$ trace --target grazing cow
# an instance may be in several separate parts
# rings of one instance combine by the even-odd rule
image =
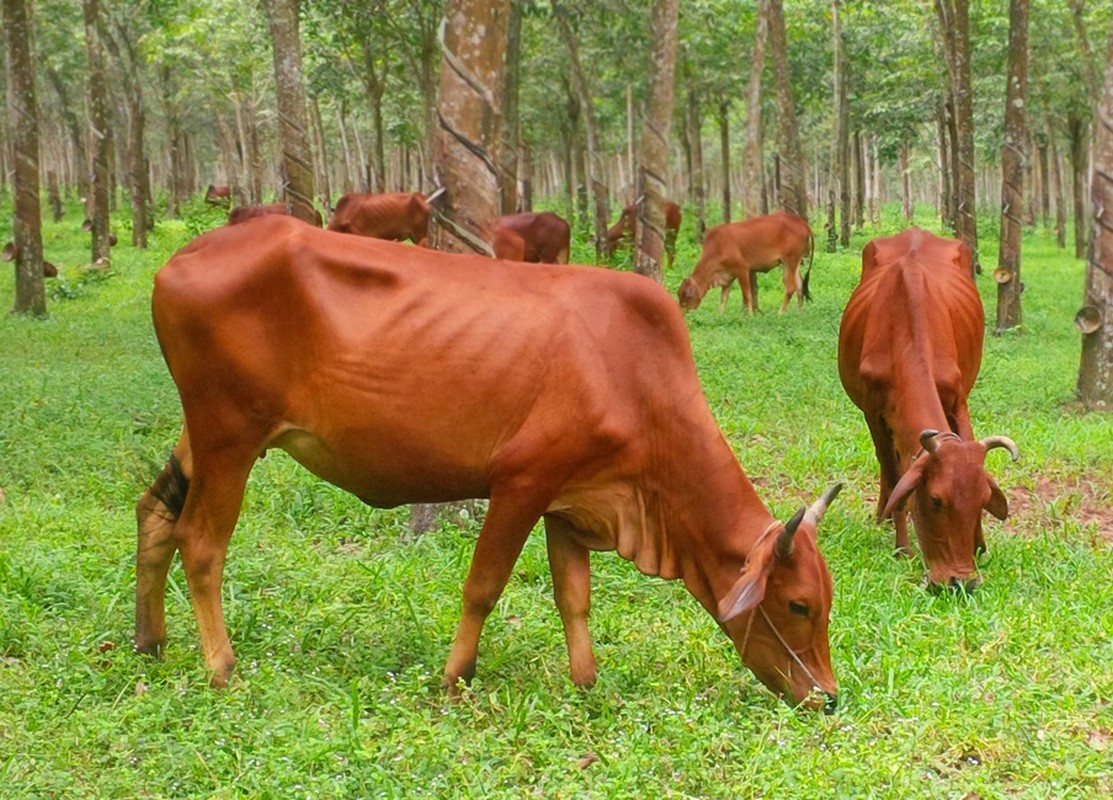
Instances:
[[[136,648],[158,655],[165,643],[164,593],[171,558],[180,552],[213,685],[226,684],[235,664],[220,605],[225,555],[252,466],[269,448],[281,448],[316,474],[377,507],[484,497],[491,499],[463,590],[463,616],[443,674],[450,691],[474,674],[479,635],[536,521],[544,518],[554,589],[576,685],[591,685],[597,673],[587,622],[590,591],[589,550],[616,550],[645,574],[681,580],[733,641],[741,659],[769,689],[794,704],[834,707],[837,687],[831,670],[827,628],[833,585],[816,540],[817,524],[838,486],[783,525],[766,509],[721,433],[701,392],[683,318],[658,284],[641,276],[596,268],[542,265],[526,270],[510,262],[335,235],[277,215],[207,232],[173,256],[154,278],[153,325],[183,405],[184,427],[167,465],[138,503]]]
[[[537,213],[526,212],[503,216],[498,219],[493,229],[493,247],[496,258],[507,260],[532,263],[567,264],[570,246],[570,226],[564,219],[554,213],[546,211]]]
[[[248,205],[235,207],[229,214],[226,225],[236,225],[264,215],[284,215],[293,216],[290,206],[284,202],[265,204],[266,205]],[[323,219],[319,210],[314,209],[316,227],[322,227]]]
[[[17,266],[19,261],[20,248],[13,242],[8,242],[0,253],[0,261],[14,261]],[[57,267],[51,263],[45,260],[42,262],[43,276],[48,278],[57,277],[58,273]]]
[[[1002,435],[975,441],[966,400],[979,372],[985,322],[982,304],[972,278],[970,251],[965,244],[913,228],[895,236],[875,239],[864,248],[862,276],[844,311],[839,336],[839,375],[848,395],[864,413],[880,466],[879,518],[892,516],[896,530],[896,549],[903,554],[910,553],[904,502],[912,497],[912,517],[931,586],[973,589],[978,583],[974,557],[985,545],[981,525],[982,509],[1004,520],[1008,510],[1005,496],[983,465],[988,450],[1002,446],[1017,460],[1017,445]]]
[[[636,238],[637,219],[639,202],[625,207],[617,222],[607,230],[607,256],[611,256],[621,247],[629,246]],[[664,245],[667,257],[667,268],[671,269],[675,259],[675,244],[682,218],[680,207],[674,202],[666,201],[664,205],[665,211],[665,230]]]
[[[329,230],[344,233],[395,241],[409,241],[422,246],[426,245],[429,215],[429,203],[422,194],[408,192],[381,193],[380,194],[348,193],[341,198],[328,225]]]
[[[687,309],[697,308],[706,292],[713,286],[721,286],[720,312],[725,311],[732,283],[737,279],[743,291],[745,308],[752,314],[757,310],[756,273],[767,271],[782,263],[784,294],[781,312],[786,310],[793,295],[797,294],[799,306],[810,297],[808,287],[813,249],[812,232],[806,220],[794,214],[780,211],[771,214],[733,223],[725,223],[711,227],[706,233],[700,257],[691,276],[682,282],[678,292],[680,305]],[[809,258],[808,269],[801,280],[798,267],[806,254]]]
[[[232,197],[231,187],[224,185],[217,186],[210,184],[207,188],[204,198],[205,202],[210,205],[221,205],[226,206],[230,205]]]

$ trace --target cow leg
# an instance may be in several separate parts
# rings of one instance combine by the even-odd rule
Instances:
[[[757,309],[757,283],[756,272],[745,270],[740,271],[739,283],[743,291],[744,305],[749,314],[753,315]]]
[[[733,282],[732,278],[722,285],[721,289],[721,293],[719,311],[720,314],[725,313],[727,306],[729,297]]]
[[[866,420],[873,441],[880,470],[880,480],[877,513],[879,517],[899,479],[898,463],[892,440],[892,435],[884,421],[880,416],[876,418],[867,415]],[[903,508],[897,508],[892,515],[895,531],[895,554],[903,556],[911,556],[906,513]]]
[[[671,270],[673,266],[675,258],[675,246],[678,232],[674,229],[665,229],[664,248],[666,252],[667,260],[666,270]]]
[[[137,530],[136,571],[136,621],[135,648],[137,652],[160,657],[165,644],[166,635],[165,612],[165,592],[168,572],[174,554],[178,548],[175,525],[183,506],[189,483],[188,471],[189,463],[188,439],[184,431],[170,459],[154,482],[136,504]]]
[[[555,599],[562,621],[569,657],[571,676],[574,684],[583,687],[594,685],[596,678],[596,664],[587,622],[590,606],[590,551],[576,540],[572,526],[564,520],[552,515],[545,515],[545,522],[548,556],[553,582]]]
[[[257,455],[237,456],[225,452],[202,461],[198,459],[183,512],[176,525],[176,534],[206,663],[210,671],[210,682],[215,687],[226,686],[234,670],[235,660],[224,621],[221,597],[221,585],[228,544],[240,512],[247,477]]]
[[[783,298],[781,309],[782,315],[786,311],[794,294],[798,295],[798,305],[802,308],[803,302],[803,293],[801,281],[798,270],[797,265],[793,264],[785,263],[782,270]]]
[[[463,590],[463,607],[461,619],[445,668],[442,683],[453,695],[457,690],[458,679],[470,681],[475,672],[479,639],[486,619],[494,607],[508,580],[526,539],[548,502],[535,504],[523,493],[512,489],[493,494],[475,549]]]

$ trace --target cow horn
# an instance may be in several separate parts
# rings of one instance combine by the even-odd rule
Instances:
[[[919,436],[919,440],[923,449],[929,453],[934,453],[936,445],[935,439],[939,434],[939,430],[929,429],[924,429]]]
[[[1019,458],[1019,450],[1016,444],[1011,438],[1000,435],[996,435],[981,439],[980,443],[985,447],[987,451],[999,447],[1007,449],[1015,463]]]
[[[794,538],[796,532],[806,513],[806,509],[802,506],[785,525],[784,530],[778,535],[775,546],[775,555],[781,559],[785,559],[791,556],[793,550]]]
[[[829,505],[838,495],[844,486],[840,481],[823,493],[819,499],[808,508],[805,517],[811,521],[813,525],[818,525],[822,519]]]

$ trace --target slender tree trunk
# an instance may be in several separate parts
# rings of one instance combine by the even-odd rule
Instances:
[[[956,188],[959,199],[956,216],[959,238],[971,248],[974,272],[981,273],[977,247],[976,188],[973,107],[969,29],[969,0],[935,0],[945,42],[957,135],[958,177]]]
[[[318,97],[313,97],[309,104],[311,123],[315,144],[317,171],[317,187],[321,204],[327,215],[331,215],[332,205],[332,195],[329,170],[329,161],[326,144],[326,139],[323,128],[323,121],[321,116]]]
[[[840,210],[839,242],[843,248],[848,247],[850,242],[851,216],[849,107],[848,89],[849,85],[848,66],[841,23],[840,0],[832,0],[832,18],[835,72],[834,80],[835,92],[836,133],[834,174],[838,188],[838,195]]]
[[[668,148],[673,107],[673,91],[677,38],[678,0],[653,0],[649,61],[647,70],[649,89],[641,137],[641,152],[638,184],[645,201],[639,206],[638,242],[634,270],[662,282],[662,259],[664,252],[664,206],[667,190]]]
[[[89,198],[91,189],[89,177],[89,170],[85,144],[80,121],[75,110],[75,103],[65,82],[54,68],[47,66],[47,76],[58,97],[59,111],[70,139],[74,160],[74,171],[77,177],[78,190],[82,198]]]
[[[7,110],[14,162],[14,204],[12,220],[14,238],[15,280],[15,295],[13,312],[23,314],[46,315],[46,305],[44,284],[39,173],[39,126],[31,48],[32,36],[29,0],[3,0],[2,9],[3,26],[6,32],[7,70]]]
[[[731,222],[731,206],[732,202],[731,185],[731,163],[729,125],[729,100],[726,95],[720,95],[718,103],[718,124],[720,136],[720,152],[722,183],[722,222]]]
[[[702,243],[706,226],[706,213],[701,125],[700,96],[694,85],[690,85],[687,97],[687,110],[688,138],[691,150],[690,181],[696,217],[695,230],[697,241]]]
[[[520,130],[519,107],[522,12],[520,0],[511,0],[507,32],[507,48],[505,64],[505,79],[500,150],[502,156],[500,166],[501,214],[513,214],[519,207],[518,184],[520,149]]]
[[[778,114],[778,147],[781,157],[781,172],[780,203],[782,208],[806,219],[808,215],[808,206],[804,159],[799,137],[791,80],[787,39],[782,0],[768,0],[769,43],[773,56],[776,77]]]
[[[299,0],[263,0],[268,19],[272,41],[280,135],[283,153],[284,197],[290,208],[291,214],[311,224],[315,224],[317,214],[312,200],[315,194],[312,152],[310,145],[299,36]]]
[[[1048,136],[1042,133],[1037,135],[1036,140],[1038,155],[1039,187],[1039,210],[1041,224],[1046,228],[1050,223],[1050,182],[1049,145]]]
[[[532,149],[529,144],[521,142],[521,163],[520,167],[521,179],[521,210],[525,212],[533,211],[533,178],[534,166]]]
[[[1087,159],[1087,130],[1086,121],[1079,112],[1071,110],[1068,114],[1067,122],[1070,146],[1070,159],[1072,172],[1075,258],[1085,258],[1089,228],[1085,210],[1085,199],[1087,191],[1086,163]]]
[[[120,65],[128,126],[128,134],[125,178],[130,194],[132,217],[132,243],[136,248],[145,249],[147,245],[147,234],[152,225],[150,217],[150,196],[149,167],[145,147],[146,125],[146,110],[138,59],[131,36],[125,25],[115,18],[114,23],[115,35],[105,35],[105,42]]]
[[[604,259],[606,252],[606,233],[608,222],[607,191],[600,147],[598,142],[594,106],[594,97],[581,64],[576,40],[563,5],[554,4],[554,11],[561,38],[569,55],[573,85],[580,104],[586,143],[586,180],[590,184],[594,206],[593,227],[597,264]]]
[[[954,205],[953,199],[952,178],[953,171],[947,120],[947,110],[945,102],[938,102],[937,107],[937,127],[939,158],[939,190],[940,194],[939,213],[942,226],[954,232],[955,226],[953,213]]]
[[[997,297],[996,333],[1022,325],[1021,239],[1023,222],[1021,215],[1024,210],[1024,166],[1028,156],[1024,149],[1026,142],[1028,39],[1028,0],[1010,0],[1010,20],[1004,142],[1002,152],[1002,201],[998,268],[993,275],[998,285]]]
[[[861,230],[864,224],[866,195],[865,183],[866,179],[866,159],[863,151],[864,143],[860,130],[855,130],[853,137],[852,148],[853,157],[852,162],[852,168],[854,179],[854,205],[853,214],[854,226],[857,230]]]
[[[762,122],[762,76],[765,58],[765,50],[768,31],[768,0],[758,0],[753,49],[747,93],[747,101],[743,144],[742,163],[743,173],[746,177],[743,187],[743,218],[761,215],[767,207],[764,197]]]
[[[1055,222],[1056,242],[1059,249],[1066,249],[1066,206],[1062,165],[1062,160],[1054,138],[1050,138],[1052,191],[1055,207]],[[1049,124],[1049,131],[1053,129]]]
[[[1083,334],[1077,393],[1083,403],[1094,409],[1113,410],[1113,28],[1109,34],[1102,92],[1095,108],[1094,124],[1095,136],[1093,173],[1091,187],[1092,238],[1087,261],[1084,305],[1076,317],[1076,322]]]
[[[94,154],[93,161],[92,202],[89,208],[92,237],[91,256],[92,264],[97,267],[107,267],[110,261],[109,226],[110,192],[110,162],[112,143],[110,134],[107,92],[104,59],[99,30],[101,12],[99,0],[83,0],[83,10],[88,70],[90,115],[89,122]]]

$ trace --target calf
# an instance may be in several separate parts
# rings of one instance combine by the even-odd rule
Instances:
[[[341,198],[328,225],[329,230],[344,233],[395,241],[408,241],[424,246],[427,242],[429,203],[422,194],[407,192],[395,192],[382,194],[348,193]]]
[[[210,184],[207,188],[204,198],[205,202],[210,205],[221,205],[226,206],[230,205],[232,192],[230,187],[226,185],[221,185],[217,186]]]
[[[611,256],[621,247],[629,247],[636,239],[637,220],[640,201],[624,208],[617,222],[607,230],[607,256]],[[682,218],[680,207],[674,202],[666,201],[664,205],[665,215],[665,224],[664,245],[667,257],[667,268],[671,269],[675,259],[675,245]]]
[[[786,310],[793,295],[797,295],[799,305],[811,297],[808,288],[813,248],[812,232],[806,220],[794,214],[781,211],[743,221],[716,225],[707,231],[700,257],[692,274],[681,283],[678,293],[680,305],[687,309],[697,308],[706,292],[713,286],[721,286],[720,312],[725,311],[732,283],[737,279],[742,288],[746,310],[753,314],[757,309],[757,299],[755,273],[767,271],[782,264],[784,295],[781,308],[782,313]],[[809,256],[808,269],[802,280],[798,268],[805,255]]]
[[[873,240],[864,248],[862,276],[844,311],[839,336],[838,360],[840,377],[847,394],[865,416],[880,467],[879,518],[892,516],[896,530],[896,550],[904,555],[910,551],[904,502],[911,497],[914,526],[932,587],[949,586],[972,590],[978,583],[974,554],[985,547],[981,524],[982,509],[1004,520],[1008,510],[1006,498],[984,467],[986,453],[997,446],[1007,449],[1015,461],[1019,455],[1016,444],[1001,435],[975,441],[966,400],[980,371],[985,313],[972,278],[970,250],[965,244],[913,228],[895,236]]]
[[[546,211],[537,213],[526,212],[503,216],[498,219],[493,230],[493,247],[496,258],[520,262],[537,263],[567,264],[570,246],[570,225],[555,213]]]
[[[208,232],[182,249],[156,274],[152,302],[154,328],[183,405],[184,427],[167,466],[138,503],[136,648],[160,654],[165,642],[164,594],[171,557],[179,550],[213,684],[226,684],[235,664],[220,605],[223,566],[251,467],[270,448],[282,448],[313,472],[376,507],[483,497],[491,499],[463,590],[463,615],[442,678],[451,690],[474,674],[480,634],[536,521],[543,517],[554,588],[576,685],[590,685],[597,675],[587,623],[590,592],[589,551],[616,550],[645,574],[681,580],[733,641],[742,661],[771,690],[794,704],[833,707],[836,693],[827,638],[833,584],[816,542],[817,525],[837,487],[783,525],[764,506],[719,429],[701,392],[683,319],[658,283],[641,276],[596,268],[542,265],[525,271],[514,263],[320,231],[284,216],[273,215]]]

